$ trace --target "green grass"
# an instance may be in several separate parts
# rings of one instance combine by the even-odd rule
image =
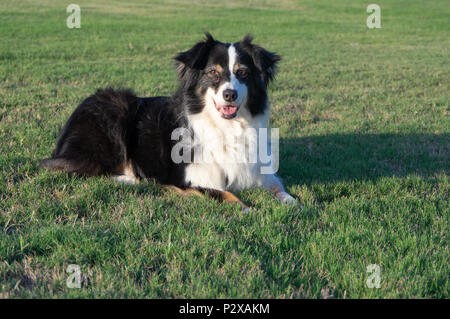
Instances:
[[[81,6],[81,29],[66,28],[66,1],[0,1],[0,297],[189,297],[318,298],[330,295],[340,298],[449,298],[449,198],[450,139],[449,100],[450,3],[446,0],[414,1],[381,0],[382,29],[369,30],[366,26],[368,2],[360,1],[180,1],[135,1],[129,3],[110,0],[74,2]],[[281,175],[289,191],[304,203],[304,211],[279,205],[268,192],[256,189],[237,194],[254,209],[250,214],[242,215],[237,207],[202,198],[180,198],[149,181],[135,187],[116,184],[106,178],[69,178],[65,174],[40,171],[38,161],[50,155],[62,125],[80,101],[101,86],[131,87],[141,96],[170,95],[177,86],[172,57],[201,39],[204,30],[223,41],[236,41],[249,31],[255,36],[255,42],[282,55],[277,79],[271,86],[272,126],[280,128]],[[66,288],[67,265],[79,264],[82,274],[82,289]],[[381,289],[368,289],[366,268],[370,263],[381,266]]]

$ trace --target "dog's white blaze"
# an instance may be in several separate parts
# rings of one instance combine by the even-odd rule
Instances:
[[[229,70],[232,75],[233,75],[233,72],[234,66],[236,63],[237,54],[236,49],[233,44],[230,44],[229,48],[228,48],[229,66]]]
[[[228,86],[227,88],[236,90],[238,95],[237,101],[235,102],[242,104],[246,102],[248,90],[246,85],[240,82],[237,78],[234,73],[234,67],[236,63],[238,55],[236,49],[233,44],[230,44],[229,48],[228,49],[229,65],[230,77],[230,82],[226,83]]]

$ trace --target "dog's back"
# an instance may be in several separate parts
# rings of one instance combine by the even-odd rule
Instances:
[[[131,90],[122,90],[104,89],[97,92],[83,101],[72,114],[63,129],[51,158],[42,160],[41,166],[54,170],[63,170],[71,174],[90,176],[107,174],[119,176],[122,181],[132,181],[137,177],[152,177],[162,182],[172,182],[174,170],[166,166],[171,165],[170,156],[170,132],[177,124],[173,110],[170,106],[171,98],[166,97],[146,98],[138,98]]]

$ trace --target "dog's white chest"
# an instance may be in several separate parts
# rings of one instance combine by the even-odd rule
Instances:
[[[200,187],[236,191],[254,187],[259,184],[260,174],[260,165],[257,157],[252,155],[258,147],[257,129],[246,121],[221,121],[219,125],[204,118],[191,120],[191,126],[194,131],[194,162],[187,165],[185,173],[185,181],[189,183],[194,187]]]

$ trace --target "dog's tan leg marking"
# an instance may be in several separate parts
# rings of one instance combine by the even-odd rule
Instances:
[[[204,196],[204,194],[198,190],[197,189],[189,188],[183,189],[173,185],[163,185],[164,188],[175,192],[182,195],[191,195]]]
[[[227,191],[213,190],[208,189],[202,190],[190,188],[183,189],[173,185],[163,185],[164,188],[175,192],[182,195],[190,195],[205,196],[205,191],[211,197],[217,199],[222,202],[231,203],[235,203],[239,204],[243,211],[248,211],[249,207],[242,202],[240,199],[230,192]]]
[[[243,212],[247,212],[249,211],[249,207],[244,203],[236,196],[232,193],[227,191],[215,190],[207,190],[213,198],[215,198],[223,202],[230,203],[234,203],[239,204]]]
[[[240,204],[243,208],[248,208],[240,199],[230,192],[226,191],[220,191],[220,194],[222,201],[229,203],[236,203]]]

